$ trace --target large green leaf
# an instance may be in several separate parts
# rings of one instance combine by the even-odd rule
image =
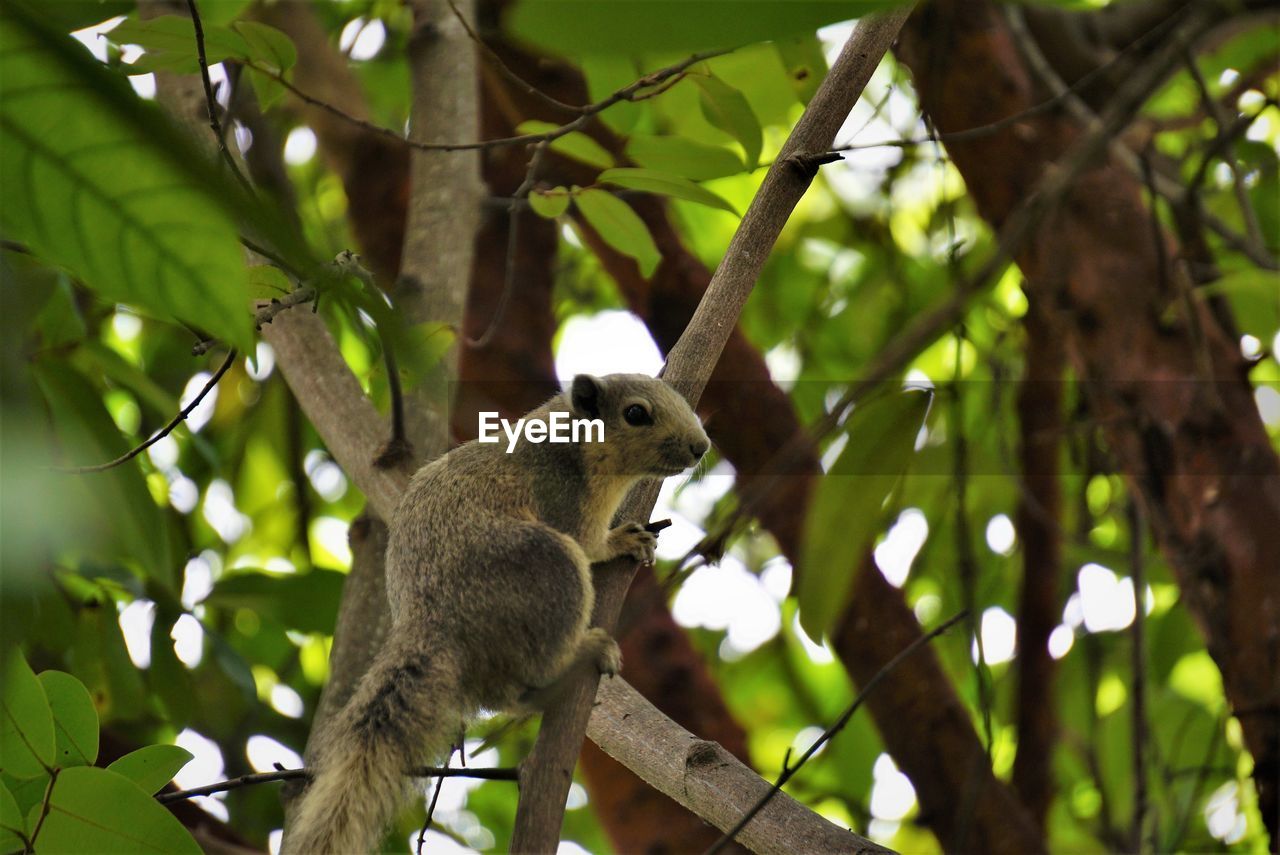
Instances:
[[[847,445],[817,485],[807,518],[798,589],[801,625],[812,638],[821,640],[845,610],[856,572],[882,520],[882,505],[906,469],[932,396],[928,392],[908,391],[856,408],[846,427]]]
[[[0,852],[7,852],[20,850],[24,848],[23,840],[26,833],[26,828],[23,814],[13,794],[4,783],[0,780]]]
[[[70,674],[60,671],[44,671],[38,677],[46,695],[55,722],[56,762],[61,767],[91,765],[96,761],[99,747],[99,726],[97,714],[88,691],[80,681]]]
[[[852,19],[895,4],[884,0],[612,0],[608,2],[585,2],[581,0],[520,0],[510,12],[507,25],[515,34],[548,49],[569,55],[600,54],[634,55],[728,47],[811,32],[826,24]]]
[[[153,576],[169,587],[174,584],[166,547],[167,529],[137,464],[118,466],[103,472],[80,475],[50,473],[55,485],[72,498],[89,497],[75,506],[84,508],[88,517],[80,517],[73,542],[112,546],[118,557],[135,559]],[[61,449],[67,456],[58,463],[75,466],[103,463],[120,455],[129,448],[103,404],[101,395],[82,375],[54,360],[44,360],[32,368],[39,387],[45,396]]]
[[[124,776],[133,782],[146,793],[154,794],[166,785],[194,757],[189,751],[176,745],[150,745],[136,750],[119,758],[107,766],[108,770]]]
[[[583,133],[574,131],[557,138],[549,144],[551,149],[569,158],[603,169],[611,167],[615,164],[614,156],[594,140]],[[557,129],[558,125],[541,121],[529,120],[520,123],[516,130],[517,134],[544,134]]]
[[[714,76],[707,74],[692,77],[700,89],[700,105],[704,116],[713,125],[736,139],[744,147],[747,169],[754,169],[758,162],[763,142],[760,123],[743,93]]]
[[[655,170],[638,168],[616,168],[606,170],[601,173],[598,180],[602,183],[678,198],[737,214],[736,209],[724,198],[683,177]]]
[[[636,134],[631,136],[627,142],[626,153],[629,158],[642,166],[678,175],[694,181],[708,180],[738,174],[744,171],[745,167],[740,157],[729,149],[698,142],[681,136],[656,136]]]
[[[331,633],[336,622],[338,607],[346,574],[331,570],[313,569],[307,572],[283,575],[254,572],[237,572],[219,580],[204,603],[229,608],[247,608],[258,614],[274,618],[287,628],[305,632]]]
[[[124,81],[93,60],[69,37],[48,31],[17,3],[6,3],[0,19],[0,185],[5,188],[5,203],[0,209],[0,228],[44,259],[66,267],[107,300],[137,304],[161,316],[176,317],[247,350],[253,341],[251,318],[246,306],[245,272],[235,223],[196,174],[203,167],[213,176],[212,162],[169,128],[155,106],[141,102]]]
[[[54,785],[49,804],[49,812],[35,842],[36,852],[95,853],[127,853],[199,854],[201,850],[189,833],[171,813],[129,779],[115,772],[95,767],[76,767],[61,771]]]
[[[5,654],[0,697],[0,710],[4,714],[0,724],[0,770],[16,779],[26,779],[38,776],[54,765],[55,753],[55,741],[53,717],[43,688],[18,649],[14,648]]]
[[[193,21],[188,16],[165,15],[143,20],[134,18],[123,22],[106,34],[112,43],[119,45],[133,44],[143,48],[144,54],[127,67],[130,73],[169,71],[177,73],[196,73],[199,68]],[[243,57],[249,54],[249,45],[241,35],[227,27],[205,25],[203,29],[207,62],[211,65],[232,57]]]
[[[643,221],[625,202],[602,190],[587,189],[575,194],[575,203],[589,225],[597,231],[605,242],[618,251],[636,260],[643,276],[648,277],[653,273],[661,259],[661,255]]]

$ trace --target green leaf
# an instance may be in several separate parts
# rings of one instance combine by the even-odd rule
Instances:
[[[614,166],[615,162],[613,155],[591,138],[580,132],[574,131],[557,138],[550,143],[550,149],[569,158],[603,169]],[[560,126],[543,121],[529,120],[520,123],[516,129],[517,134],[545,134],[555,130]]]
[[[520,0],[510,12],[506,24],[515,35],[546,49],[568,55],[609,54],[632,56],[651,53],[667,55],[720,47],[729,47],[812,32],[824,25],[859,17],[895,4],[881,0],[614,0],[589,4],[580,0]]]
[[[616,168],[603,171],[598,180],[602,183],[664,195],[682,199],[737,214],[736,210],[727,200],[683,177],[650,169],[636,168]]]
[[[1217,280],[1196,290],[1204,298],[1214,295],[1225,295],[1230,302],[1241,330],[1257,337],[1263,341],[1269,340],[1280,324],[1280,289],[1277,285],[1277,276],[1275,272],[1253,267],[1249,267],[1227,273]]]
[[[32,778],[42,774],[55,763],[55,742],[53,717],[43,688],[18,649],[13,647],[5,656],[0,702],[3,718],[0,722],[0,770],[17,779]]]
[[[251,20],[240,20],[231,24],[231,29],[242,37],[248,48],[248,52],[244,58],[280,74],[287,72],[297,61],[297,51],[295,45],[287,34],[271,26]]]
[[[700,105],[704,116],[711,124],[736,139],[744,147],[747,169],[754,169],[758,162],[763,142],[760,124],[746,98],[741,92],[717,78],[709,75],[692,77],[700,89]]]
[[[26,834],[26,826],[23,814],[13,794],[5,784],[0,780],[0,852],[6,852],[24,849],[23,840]]]
[[[42,672],[38,677],[46,695],[55,722],[56,754],[57,765],[64,768],[72,766],[91,765],[96,761],[99,747],[99,726],[98,717],[89,693],[83,684],[71,674],[53,670]]]
[[[61,772],[54,785],[49,804],[49,812],[36,840],[36,848],[38,852],[99,853],[120,853],[124,855],[151,853],[200,855],[201,850],[189,833],[171,813],[126,777],[110,770],[94,767],[75,767]]]
[[[661,259],[661,255],[643,221],[625,202],[602,190],[586,189],[574,196],[578,209],[591,227],[597,231],[603,240],[616,250],[636,260],[644,277],[651,276]]]
[[[105,768],[123,776],[131,781],[147,794],[153,794],[159,791],[171,781],[174,777],[194,756],[188,751],[176,745],[161,744],[146,746],[131,752],[117,759]]]
[[[176,73],[194,73],[200,71],[193,21],[187,16],[163,15],[144,20],[132,19],[124,21],[107,34],[107,38],[116,45],[136,45],[144,50],[145,54],[125,68],[132,74],[160,71],[170,71]],[[246,57],[252,54],[250,46],[242,36],[226,27],[206,24],[203,28],[207,63],[212,65],[232,57]]]
[[[903,474],[912,455],[917,435],[929,408],[931,393],[908,391],[855,409],[846,427],[848,444],[816,487],[807,517],[798,588],[801,624],[812,639],[821,640],[845,610],[862,559],[882,521],[882,505]]]
[[[821,41],[814,32],[795,37],[776,41],[773,46],[786,70],[788,79],[800,103],[807,104],[816,92],[828,69]]]
[[[107,301],[137,304],[162,317],[177,317],[247,351],[254,341],[250,315],[245,304],[244,267],[235,223],[209,189],[219,184],[210,161],[171,126],[155,105],[140,101],[123,78],[108,71],[68,36],[48,31],[18,3],[9,3],[0,22],[0,75],[4,91],[0,103],[0,186],[5,187],[5,204],[0,207],[0,228],[45,260],[66,267]]]
[[[336,623],[338,607],[346,574],[331,570],[313,569],[304,573],[280,574],[245,571],[238,571],[219,580],[206,600],[206,604],[229,608],[246,608],[260,615],[273,618],[287,628],[303,632],[332,633]]]
[[[694,181],[708,180],[743,173],[745,167],[740,157],[728,149],[697,142],[680,136],[653,136],[636,134],[629,138],[625,150],[628,158],[644,167],[682,176]]]
[[[292,284],[287,275],[278,268],[271,265],[250,265],[247,271],[248,291],[251,298],[257,300],[268,300],[281,297],[289,293],[292,289]]]
[[[152,577],[171,587],[174,583],[166,546],[167,531],[162,514],[149,493],[141,470],[133,462],[102,472],[79,475],[60,474],[54,484],[69,496],[87,496],[86,515],[78,519],[74,541],[83,545],[111,545],[118,556],[138,560]],[[58,462],[72,466],[97,464],[114,459],[130,448],[103,405],[101,394],[80,374],[55,360],[42,360],[31,369],[48,405],[59,444],[67,458]]]
[[[570,200],[569,191],[563,187],[558,187],[551,191],[543,192],[535,191],[529,194],[528,200],[531,208],[537,215],[549,219],[554,219],[562,214],[567,210]]]

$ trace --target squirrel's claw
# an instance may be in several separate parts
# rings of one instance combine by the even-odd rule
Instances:
[[[655,560],[657,536],[638,523],[631,522],[622,525],[610,530],[608,541],[609,551],[613,557],[628,556],[642,565],[651,566]]]

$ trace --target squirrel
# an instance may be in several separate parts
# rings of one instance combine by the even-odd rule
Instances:
[[[603,442],[532,442],[523,436],[509,452],[502,443],[470,441],[421,468],[412,478],[389,525],[385,575],[392,620],[388,638],[342,711],[320,736],[312,781],[302,795],[286,853],[354,853],[372,851],[410,792],[406,769],[446,758],[470,718],[481,709],[524,714],[543,710],[570,674],[591,664],[610,677],[621,669],[620,647],[604,629],[588,626],[595,598],[590,564],[624,556],[652,565],[657,537],[638,522],[611,527],[614,516],[631,487],[644,477],[669,477],[697,464],[710,447],[707,435],[688,403],[665,382],[641,374],[578,375],[569,388],[526,416],[526,422],[548,422],[553,411],[604,422]]]

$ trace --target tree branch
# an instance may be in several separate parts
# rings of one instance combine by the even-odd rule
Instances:
[[[307,768],[279,769],[273,772],[250,774],[195,788],[157,794],[155,798],[162,805],[263,783],[311,779],[311,771]],[[483,780],[518,781],[518,770],[514,768],[421,767],[406,772],[406,776],[428,778],[464,777]]]
[[[172,419],[162,428],[141,444],[113,460],[102,464],[78,467],[55,467],[56,471],[71,474],[82,474],[106,471],[132,459],[176,429],[217,385],[221,378],[234,363],[238,355],[236,349],[231,349],[223,362],[196,396]]]
[[[768,792],[763,795],[724,836],[706,851],[705,855],[715,855],[720,852],[741,833],[781,790],[784,785],[816,754],[818,750],[844,728],[872,691],[902,662],[963,619],[969,614],[963,610],[928,633],[917,638],[886,664],[863,686],[852,702],[834,723],[827,728],[806,750],[793,766],[784,761],[782,772]]]
[[[909,7],[865,19],[860,22],[783,147],[747,211],[684,334],[669,355],[663,378],[695,406],[771,249],[796,203],[811,183],[813,172],[803,167],[805,157],[828,152],[838,130],[908,16]],[[565,800],[600,676],[590,673],[574,683],[564,698],[546,713],[533,750],[522,766],[522,790],[512,842],[514,851],[553,851],[559,838]],[[593,623],[612,630],[635,568],[633,562],[614,560],[597,572],[597,600]],[[636,488],[619,514],[624,519],[646,521],[657,497],[658,482],[648,481]]]
[[[800,852],[887,853],[888,849],[835,825],[787,796],[776,792],[770,784],[715,743],[698,738],[663,715],[621,678],[615,677],[600,683],[596,706],[590,718],[587,733],[606,753],[637,773],[645,781],[722,830],[729,829],[747,811],[764,800],[765,805],[740,834],[740,842],[761,855],[790,855]]]

